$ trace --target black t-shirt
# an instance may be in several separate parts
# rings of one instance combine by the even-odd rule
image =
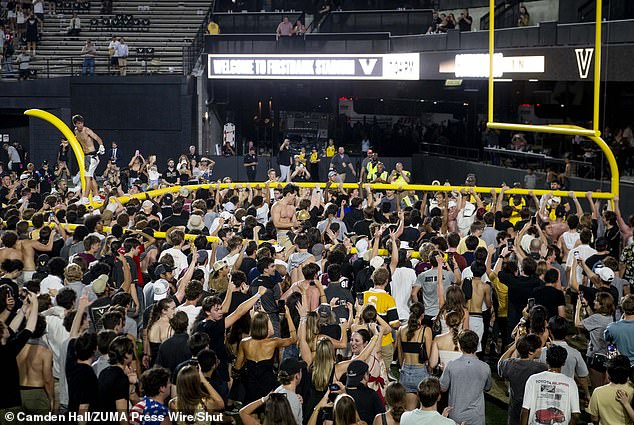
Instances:
[[[533,290],[542,285],[542,281],[536,276],[532,276],[528,277],[524,276],[516,276],[502,270],[498,275],[501,283],[506,285],[508,288],[508,303],[509,310],[508,314],[510,326],[515,326],[519,320],[523,308],[527,306],[528,298],[533,297]]]
[[[0,188],[0,203],[5,204],[5,205],[9,203],[8,194],[9,196],[10,190],[4,186]]]
[[[460,31],[464,31],[467,32],[471,31],[472,23],[470,23],[465,20],[468,19],[472,21],[472,17],[468,15],[467,16],[461,17],[458,22],[458,24]]]
[[[538,287],[533,290],[533,295],[536,305],[543,305],[547,310],[549,318],[558,315],[558,306],[565,306],[565,297],[563,292],[552,286],[541,286],[543,287]]]
[[[257,162],[257,156],[254,154],[248,154],[244,156],[244,165],[249,164]],[[256,166],[254,165],[250,165],[245,167],[247,170],[254,171],[256,170]]]
[[[608,239],[610,256],[611,256],[618,260],[620,258],[621,236],[618,226],[613,226],[612,228],[606,229],[604,237]]]
[[[238,270],[245,272],[243,273],[248,274],[251,269],[257,266],[257,261],[253,258],[245,256],[242,261],[241,265]]]
[[[162,174],[163,174],[163,178],[167,183],[174,184],[178,181],[179,174],[177,170],[176,169],[172,170],[171,171],[168,167]]]
[[[370,237],[370,225],[375,222],[372,220],[363,219],[363,220],[356,222],[353,227],[353,231],[358,235],[364,235],[368,237]]]
[[[589,269],[593,270],[596,264],[603,261],[610,254],[595,254],[587,258],[585,262]]]
[[[116,412],[116,401],[124,399],[129,402],[129,379],[121,367],[111,365],[102,371],[98,379],[98,409],[94,409],[97,411],[104,412]],[[110,422],[114,424],[118,424],[118,422]]]
[[[96,411],[99,402],[95,388],[98,388],[98,380],[94,371],[90,365],[78,363],[75,351],[75,347],[76,339],[74,338],[69,341],[65,368],[67,380],[69,397],[68,408],[69,412],[78,412],[80,404],[89,404],[89,411]]]
[[[3,385],[0,385],[0,409],[4,409],[21,406],[21,400],[19,378],[19,372],[16,357],[23,347],[25,346],[32,334],[30,330],[24,329],[9,337],[5,345],[0,346],[0,364],[2,365]]]
[[[191,358],[191,353],[188,344],[188,333],[182,333],[180,334],[176,334],[164,341],[159,347],[159,349],[155,364],[167,368],[173,373],[179,364]]]
[[[101,319],[108,310],[111,304],[111,298],[108,296],[96,299],[88,308],[89,316],[92,323],[94,329],[98,332],[103,329]]]
[[[349,231],[353,230],[356,223],[363,220],[364,216],[362,211],[356,208],[354,208],[344,215],[343,221]]]
[[[290,166],[291,164],[291,157],[290,150],[287,148],[283,149],[281,149],[278,154],[278,165],[285,166]]]
[[[495,222],[494,226],[495,230],[500,231],[506,231],[510,228],[514,226],[513,225],[510,221],[506,220],[507,221],[502,221],[502,213],[498,210],[495,214]]]
[[[373,423],[375,416],[384,412],[386,412],[384,406],[377,392],[363,385],[360,385],[356,388],[346,388],[346,393],[350,395],[354,399],[360,419],[368,424]]]
[[[226,330],[224,316],[220,321],[206,320],[199,323],[195,330],[197,332],[204,332],[208,334],[210,338],[210,347],[216,354],[220,362],[217,370],[220,378],[227,382],[229,381],[228,364],[228,353],[225,344],[225,334]]]
[[[579,288],[580,292],[582,292],[585,299],[588,305],[592,308],[597,293],[602,292],[606,292],[612,295],[615,305],[618,305],[619,295],[618,290],[615,286],[611,285],[608,287],[603,287],[599,288],[580,285]]]
[[[342,285],[338,283],[331,283],[324,291],[329,303],[333,298],[337,298],[341,301],[350,302],[348,303],[354,304],[354,298],[353,298],[349,282],[347,280],[348,287],[346,288],[342,287]],[[347,319],[349,313],[347,307],[344,305],[339,305],[333,309],[338,320],[339,319]]]
[[[335,340],[340,340],[341,336],[341,328],[340,326],[336,324],[331,324],[333,325],[324,325],[320,326],[320,333],[321,335],[325,335],[334,339]]]

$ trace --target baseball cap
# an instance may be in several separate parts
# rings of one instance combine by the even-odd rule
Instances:
[[[347,378],[346,387],[353,387],[359,385],[368,371],[369,367],[367,363],[363,361],[357,360],[353,360],[349,365],[347,371]]]
[[[328,175],[329,178],[335,176],[337,176],[338,175],[336,171],[333,170],[329,172]]]
[[[293,375],[300,372],[302,370],[307,367],[306,362],[292,358],[286,358],[280,363],[279,368],[280,371],[284,371],[290,375]]]
[[[360,238],[356,241],[355,246],[358,255],[362,255],[367,251],[369,247],[369,243],[367,237],[365,238]]]
[[[277,244],[273,246],[275,250],[276,253],[279,253],[285,250],[284,246]]]
[[[173,201],[173,197],[172,194],[168,193],[163,196],[162,201],[164,205],[172,205]]]
[[[374,256],[370,261],[370,266],[376,269],[380,268],[384,263],[384,259],[383,258],[379,256]]]
[[[180,197],[186,198],[190,195],[190,191],[189,189],[185,187],[181,187],[178,192]]]
[[[152,286],[154,297],[154,301],[158,301],[167,298],[169,288],[169,284],[167,280],[163,279],[159,279],[152,284]]]
[[[320,318],[328,318],[331,316],[332,310],[331,306],[328,304],[320,304],[317,309],[317,312]]]
[[[601,267],[596,270],[596,274],[599,276],[602,281],[607,282],[611,282],[614,280],[615,276],[614,271],[608,267],[604,266],[602,267]]]
[[[213,266],[213,271],[216,272],[222,269],[223,268],[228,266],[227,262],[223,260],[218,260],[220,261],[215,262]]]
[[[155,275],[157,276],[161,276],[159,275],[164,274],[170,271],[174,271],[172,270],[176,269],[165,264],[161,263],[155,269]]]
[[[99,295],[100,294],[104,293],[106,289],[108,281],[108,275],[102,273],[99,277],[91,282],[92,289],[94,293]]]

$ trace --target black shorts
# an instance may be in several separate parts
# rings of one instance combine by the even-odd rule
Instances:
[[[116,57],[112,56],[110,62],[111,65],[117,66],[118,64],[118,57]]]

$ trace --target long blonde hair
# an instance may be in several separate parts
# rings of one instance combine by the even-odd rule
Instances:
[[[328,387],[331,381],[332,373],[335,366],[335,355],[334,347],[331,340],[327,338],[321,338],[317,343],[314,359],[312,365],[312,381],[316,390],[321,391],[325,391]]]
[[[312,352],[315,348],[316,340],[320,332],[319,323],[319,318],[316,312],[312,311],[307,314],[306,329],[306,341]]]
[[[178,374],[176,381],[177,392],[176,403],[177,410],[187,415],[194,415],[200,408],[203,399],[209,396],[203,389],[197,367],[189,365],[183,368]]]

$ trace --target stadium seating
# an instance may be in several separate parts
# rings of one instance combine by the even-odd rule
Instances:
[[[141,74],[145,73],[147,63],[137,55],[137,48],[153,49],[152,71],[156,73],[182,73],[182,48],[190,44],[192,39],[202,24],[206,13],[212,2],[205,0],[162,1],[154,0],[114,1],[111,15],[100,15],[101,0],[90,0],[80,13],[82,28],[80,36],[67,36],[66,29],[73,12],[74,2],[64,2],[62,14],[58,8],[58,15],[45,17],[42,40],[38,47],[37,55],[31,62],[31,68],[37,70],[39,78],[68,75],[72,66],[74,75],[81,72],[81,61],[80,52],[86,40],[90,38],[97,49],[96,74],[108,73],[107,47],[113,35],[124,37],[129,47],[128,75]],[[66,3],[72,7],[66,10]]]

